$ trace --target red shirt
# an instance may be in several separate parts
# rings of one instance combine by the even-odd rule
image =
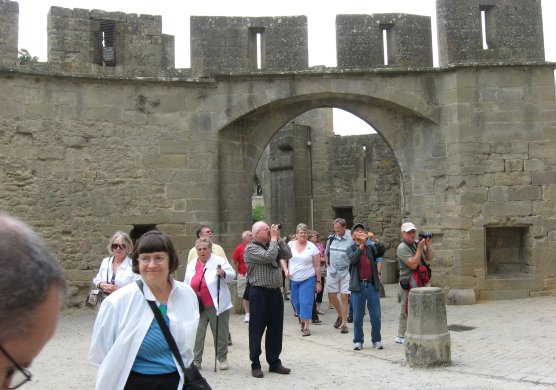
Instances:
[[[199,297],[200,297],[204,307],[210,307],[215,305],[208,289],[204,275],[204,264],[197,260],[196,259],[195,274],[191,280],[190,286]],[[201,283],[200,292],[199,289],[199,284]]]
[[[247,244],[243,242],[237,246],[236,247],[233,252],[231,259],[238,262],[238,273],[241,275],[245,275],[247,271],[247,266],[245,265],[244,258],[244,251]]]
[[[367,251],[366,246],[360,257],[358,265],[359,269],[359,277],[361,280],[368,279],[372,280],[373,279],[371,262],[367,254]]]

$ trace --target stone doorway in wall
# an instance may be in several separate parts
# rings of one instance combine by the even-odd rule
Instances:
[[[132,240],[134,244],[135,244],[138,239],[144,234],[149,231],[157,229],[156,225],[152,224],[153,225],[149,224],[150,225],[134,225],[134,226],[130,233],[130,237]]]
[[[491,226],[486,228],[486,264],[487,278],[493,278],[523,276],[530,274],[530,242],[529,226],[516,226],[512,227],[502,226]]]

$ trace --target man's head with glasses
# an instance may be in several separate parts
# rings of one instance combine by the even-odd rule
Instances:
[[[54,333],[57,323],[58,315],[66,290],[66,283],[63,273],[41,239],[24,223],[8,215],[0,213],[0,269],[2,269],[2,282],[0,286],[0,389],[15,389],[30,381],[32,377],[28,367]]]

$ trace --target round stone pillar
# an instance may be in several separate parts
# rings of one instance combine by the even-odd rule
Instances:
[[[405,349],[406,359],[410,366],[429,367],[449,364],[451,360],[450,335],[447,327],[447,323],[444,293],[439,287],[423,287],[421,288],[414,288],[410,290],[408,305],[408,310],[407,329],[405,337]]]

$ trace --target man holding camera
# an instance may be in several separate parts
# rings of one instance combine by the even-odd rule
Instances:
[[[261,379],[264,375],[261,369],[260,358],[262,337],[266,330],[265,342],[266,356],[270,372],[281,374],[290,374],[290,369],[283,366],[280,357],[282,346],[284,307],[283,297],[281,292],[282,280],[282,272],[280,264],[282,260],[289,260],[292,256],[290,248],[280,237],[280,225],[274,225],[268,226],[263,220],[255,223],[252,228],[253,241],[246,246],[244,252],[244,260],[247,267],[247,278],[250,285],[249,296],[250,315],[249,326],[249,347],[252,372],[252,376]]]
[[[409,282],[413,271],[417,269],[420,265],[425,264],[433,260],[432,241],[432,233],[420,233],[420,239],[416,242],[416,228],[414,224],[410,222],[402,223],[401,230],[402,240],[397,249],[397,254],[400,270],[401,302],[401,308],[400,312],[398,334],[395,339],[396,344],[405,344],[405,334],[407,326],[407,318],[406,303],[409,292]]]

